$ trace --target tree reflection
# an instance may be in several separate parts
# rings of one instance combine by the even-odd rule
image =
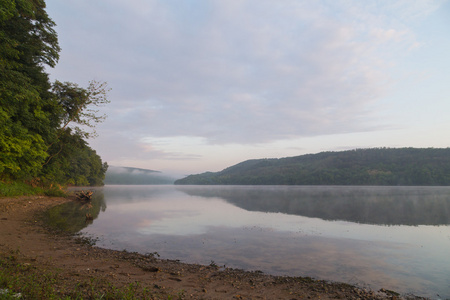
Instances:
[[[91,205],[88,205],[74,201],[70,201],[52,208],[44,212],[44,222],[52,228],[69,233],[77,233],[89,225],[94,219],[98,218],[100,211],[104,212],[106,209],[106,205],[103,192],[101,190],[97,190],[92,197]],[[87,220],[86,215],[89,214],[92,216],[92,220]]]
[[[277,212],[327,220],[341,220],[360,223],[371,224],[398,225],[445,225],[450,224],[450,189],[435,187],[346,187],[330,186],[290,187],[274,186],[270,187],[224,186],[207,187],[201,186],[177,187],[176,188],[190,195],[206,197],[219,197],[237,206],[250,211]]]

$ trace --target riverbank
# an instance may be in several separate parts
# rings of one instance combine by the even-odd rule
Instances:
[[[52,293],[57,297],[108,299],[124,298],[169,299],[392,299],[423,299],[411,296],[400,296],[394,292],[384,290],[372,291],[341,283],[333,283],[301,277],[272,276],[257,272],[247,272],[240,270],[220,267],[214,264],[207,266],[192,264],[185,264],[177,261],[160,259],[154,254],[145,255],[104,249],[93,246],[90,240],[54,233],[45,228],[38,216],[46,209],[70,200],[63,198],[54,198],[39,196],[30,197],[0,198],[0,289],[8,288],[16,293]],[[37,285],[34,290],[30,281]],[[28,283],[25,287],[21,280]]]

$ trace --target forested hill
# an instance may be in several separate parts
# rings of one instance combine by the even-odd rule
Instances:
[[[348,185],[450,185],[450,148],[441,149],[431,148],[375,148],[336,152],[327,152],[275,159],[257,159],[245,161],[216,173],[210,172],[190,176],[176,181],[175,184],[218,185]]]

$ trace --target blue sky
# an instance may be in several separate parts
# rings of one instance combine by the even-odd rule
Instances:
[[[377,147],[450,147],[450,1],[306,1],[226,0],[219,1],[95,0],[47,0],[47,12],[56,23],[62,52],[57,68],[47,70],[53,79],[75,82],[86,87],[90,80],[106,81],[111,89],[109,96],[111,103],[101,109],[109,118],[97,127],[98,136],[89,143],[111,165],[145,168],[183,175],[208,171],[218,171],[247,159],[284,157],[318,152]]]

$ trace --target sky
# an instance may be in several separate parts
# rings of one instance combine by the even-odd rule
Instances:
[[[271,0],[46,0],[47,12],[55,22],[61,48],[59,64],[48,71],[52,80],[75,82],[84,88],[93,80],[108,83],[110,103],[99,110],[109,117],[96,128],[98,136],[88,142],[109,165],[152,169],[179,176],[219,170],[249,159],[286,157],[319,152],[381,147],[450,147],[450,1],[438,0],[371,1],[333,0],[327,1]]]

